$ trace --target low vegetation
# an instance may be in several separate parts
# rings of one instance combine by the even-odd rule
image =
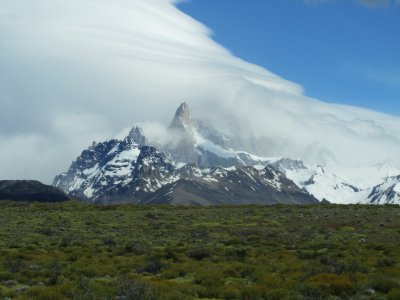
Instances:
[[[400,206],[338,206],[334,205],[298,206],[189,207],[90,206],[75,202],[52,204],[0,202],[0,299],[142,299],[240,299],[244,300],[261,299],[400,299]]]

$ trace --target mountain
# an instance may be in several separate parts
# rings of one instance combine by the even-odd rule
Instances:
[[[69,197],[63,192],[57,188],[52,186],[46,185],[38,181],[28,180],[0,180],[0,200],[24,201],[33,202],[61,202],[68,201]]]
[[[221,157],[216,153],[209,152],[214,156],[215,167],[209,168],[203,168],[195,164],[182,163],[173,159],[184,153],[184,147],[196,150],[197,144],[193,144],[189,134],[195,132],[190,130],[184,138],[185,145],[180,141],[179,149],[165,154],[150,146],[145,145],[146,139],[140,127],[135,126],[123,140],[114,139],[100,143],[95,143],[81,154],[72,164],[68,171],[55,177],[53,184],[70,195],[88,202],[105,204],[114,203],[169,204],[215,205],[228,204],[275,204],[279,203],[294,204],[315,204],[319,202],[306,191],[301,189],[282,173],[271,166],[259,167],[246,166],[242,163],[236,167],[224,168],[218,165],[218,161],[226,162],[225,157]],[[169,128],[176,133],[191,127],[191,121],[190,114],[186,106],[182,104]],[[200,163],[203,159],[204,152],[196,152]]]
[[[319,202],[304,190],[300,189],[280,172],[271,167],[266,167],[260,170],[249,166],[238,167],[227,169],[219,167],[211,169],[202,169],[190,164],[175,163],[164,154],[149,146],[141,146],[129,136],[122,140],[112,140],[93,145],[83,152],[71,166],[68,171],[56,177],[53,184],[70,195],[84,200],[91,203],[106,204],[115,203],[215,205],[222,204],[275,204],[279,203],[296,204],[315,204]]]
[[[338,175],[332,172],[321,165],[312,166],[298,160],[292,160],[287,158],[283,158],[272,163],[270,165],[279,170],[294,182],[301,188],[306,190],[315,197],[321,201],[325,199],[333,203],[346,204],[357,203],[365,199],[367,195],[366,195],[365,191],[357,187],[352,183],[342,178]]]
[[[233,167],[228,169],[219,167],[201,172],[200,170],[188,165],[179,170],[178,180],[163,187],[153,194],[146,198],[145,202],[151,204],[160,204],[164,203],[173,204],[207,205],[240,204],[317,204],[318,200],[310,196],[306,191],[301,189],[288,179],[279,171],[269,167],[259,170],[250,166]]]
[[[340,165],[329,150],[319,145],[314,145],[307,150],[313,158],[318,157],[319,164],[314,165],[306,164],[302,161],[288,158],[265,157],[252,154],[244,150],[252,149],[252,145],[259,149],[257,140],[249,134],[247,141],[240,140],[231,133],[223,132],[219,129],[205,123],[192,117],[188,103],[183,103],[177,110],[174,118],[169,128],[176,136],[174,140],[181,141],[168,146],[165,150],[176,161],[192,163],[201,168],[206,168],[218,166],[228,167],[235,166],[271,166],[278,170],[291,180],[300,188],[306,190],[320,201],[327,200],[333,203],[347,204],[356,203],[364,203],[375,186],[380,185],[388,172],[393,175],[400,175],[400,169],[392,166],[389,161],[369,167],[350,168]]]
[[[396,204],[400,205],[400,176],[396,176],[394,177],[390,177],[386,178],[382,184],[378,185],[371,189],[369,194],[367,200],[363,201],[363,203],[368,204]]]
[[[170,176],[175,169],[175,164],[163,154],[157,151],[155,148],[138,144],[144,139],[139,135],[130,135],[123,140],[111,140],[93,145],[83,152],[72,164],[68,171],[56,177],[53,184],[72,196],[91,202],[107,203],[116,202],[130,202],[139,203],[144,194],[152,192],[171,181]],[[140,132],[140,128],[135,127],[133,132]]]
[[[202,168],[211,168],[217,166],[225,167],[253,165],[260,164],[265,165],[271,158],[264,158],[251,154],[243,149],[235,150],[246,142],[240,140],[231,133],[224,132],[217,128],[192,117],[188,104],[184,102],[179,107],[168,129],[171,136],[173,137],[171,142],[164,146],[160,145],[162,151],[168,154],[174,161],[185,163],[190,163]]]
[[[301,161],[284,158],[268,163],[272,166],[283,173],[286,177],[290,179],[299,187],[306,190],[312,195],[321,201],[325,199],[332,203],[343,204],[355,204],[359,203],[368,204],[400,204],[400,198],[399,194],[400,188],[400,176],[390,176],[387,174],[400,174],[400,170],[387,163],[374,165],[369,167],[347,168],[331,161],[327,166],[317,165],[308,165]]]
[[[182,103],[178,108],[167,130],[168,142],[163,144],[148,140],[140,126],[134,126],[127,136],[120,140],[115,139],[93,144],[74,161],[68,171],[56,177],[53,184],[72,196],[94,203],[136,203],[151,204],[158,203],[206,205],[215,204],[241,204],[256,203],[260,204],[293,203],[297,204],[314,203],[318,200],[341,204],[362,203],[392,203],[397,201],[389,183],[384,181],[389,175],[400,175],[400,170],[392,166],[387,162],[369,167],[349,168],[338,164],[328,150],[317,145],[309,150],[321,153],[322,164],[310,165],[300,160],[278,157],[265,157],[252,154],[246,150],[257,144],[251,135],[244,141],[236,138],[232,133],[221,130],[193,117],[187,103]],[[392,189],[396,191],[395,180],[393,176]]]

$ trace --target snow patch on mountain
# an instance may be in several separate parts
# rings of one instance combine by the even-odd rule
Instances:
[[[361,203],[370,204],[396,204],[400,205],[400,176],[395,176],[397,177],[392,177],[386,178],[383,183],[373,188],[368,196],[367,200],[366,200]]]

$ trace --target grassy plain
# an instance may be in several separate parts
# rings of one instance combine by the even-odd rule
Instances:
[[[258,206],[218,207],[90,206],[75,202],[59,204],[26,204],[0,201],[0,299],[142,299],[305,299],[400,299],[400,206],[341,206],[331,205],[309,206]]]

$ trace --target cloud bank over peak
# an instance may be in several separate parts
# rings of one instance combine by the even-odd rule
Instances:
[[[146,123],[149,131],[160,129],[150,122],[168,123],[180,101],[187,101],[193,108],[195,114],[235,134],[251,131],[258,139],[270,141],[263,146],[266,155],[284,155],[316,161],[319,154],[313,154],[315,149],[327,149],[343,164],[371,164],[389,159],[400,164],[397,153],[400,145],[400,119],[359,108],[328,104],[304,96],[302,87],[277,76],[269,71],[235,57],[211,38],[211,30],[177,9],[172,0],[38,0],[31,2],[20,0],[0,0],[0,33],[2,40],[0,47],[0,178],[35,178],[49,183],[54,175],[64,170],[77,155],[94,140],[100,140],[112,137],[123,129],[139,122]]]

